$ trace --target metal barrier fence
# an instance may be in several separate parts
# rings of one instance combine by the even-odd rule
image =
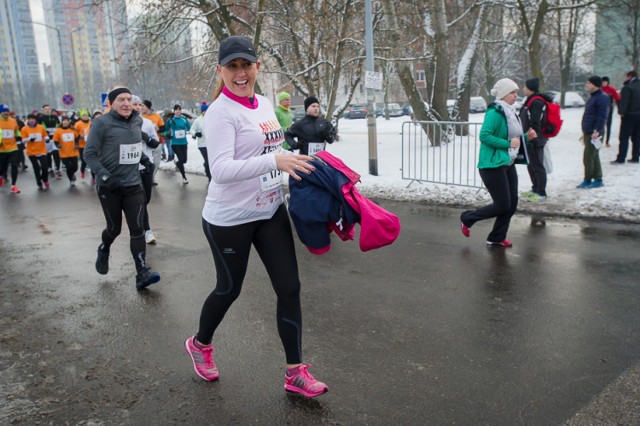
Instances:
[[[477,169],[477,164],[480,145],[479,134],[482,123],[460,122],[448,122],[415,121],[402,123],[402,179],[411,180],[409,187],[414,181],[423,182],[429,182],[479,188],[484,187]]]

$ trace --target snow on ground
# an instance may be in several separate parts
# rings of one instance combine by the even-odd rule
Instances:
[[[583,167],[582,163],[583,147],[579,140],[581,134],[580,125],[584,108],[562,109],[563,126],[559,135],[550,141],[550,147],[554,169],[548,176],[547,200],[535,203],[521,200],[517,209],[521,212],[576,217],[584,217],[633,222],[640,222],[640,165],[629,163],[622,165],[610,165],[617,153],[620,118],[615,114],[612,130],[611,148],[601,148],[600,155],[603,171],[604,187],[595,189],[575,189],[583,178]],[[361,175],[361,183],[357,186],[361,193],[371,198],[398,200],[457,207],[466,206],[481,206],[491,201],[487,190],[440,184],[412,182],[402,179],[402,125],[409,117],[399,117],[388,120],[377,118],[377,140],[378,176],[369,175],[368,133],[365,120],[340,120],[339,129],[340,141],[327,146],[327,150],[344,161],[347,165]],[[187,168],[190,173],[204,174],[203,161],[194,141],[190,139]],[[529,190],[531,185],[526,166],[517,166],[520,192]],[[470,122],[482,122],[484,114],[471,114]],[[173,169],[173,164],[163,163],[160,169]]]

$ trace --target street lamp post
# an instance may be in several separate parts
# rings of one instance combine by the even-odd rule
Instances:
[[[61,35],[60,31],[57,27],[40,22],[32,21],[20,21],[23,22],[30,23],[38,25],[41,25],[54,30],[57,32],[58,41],[59,45],[60,61],[62,72],[62,76],[64,91],[66,93],[68,93],[68,89],[66,80],[64,77],[64,69],[62,64],[64,63],[63,53],[61,39]]]
[[[78,83],[80,82],[80,78],[77,69],[77,64],[75,47],[74,43],[73,34],[74,33],[83,29],[85,27],[81,26],[76,28],[69,32],[70,43],[73,63],[73,74],[75,85],[75,95],[79,97],[79,93],[80,91]]]

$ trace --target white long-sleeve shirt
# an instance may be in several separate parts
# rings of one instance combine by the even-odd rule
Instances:
[[[194,121],[191,127],[190,132],[192,136],[196,139],[198,148],[206,148],[206,141],[205,141],[203,125],[204,121],[204,114],[200,114]],[[200,131],[204,136],[198,137],[194,136]]]
[[[290,154],[281,148],[284,137],[284,133],[279,124],[272,105],[268,99],[259,95],[255,96],[259,106],[254,109],[241,103],[239,99],[232,99],[233,95],[224,91],[207,110],[204,119],[204,133],[212,177],[202,214],[203,218],[211,224],[221,226],[232,226],[259,220],[270,219],[282,202],[282,172],[276,170],[275,154]]]

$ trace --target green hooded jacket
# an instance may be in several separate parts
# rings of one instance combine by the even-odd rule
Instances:
[[[512,160],[509,155],[508,150],[510,147],[510,142],[508,138],[508,128],[506,116],[502,107],[496,103],[492,103],[488,107],[480,133],[480,140],[481,144],[480,148],[478,166],[479,169],[492,168],[497,168],[511,164]]]

